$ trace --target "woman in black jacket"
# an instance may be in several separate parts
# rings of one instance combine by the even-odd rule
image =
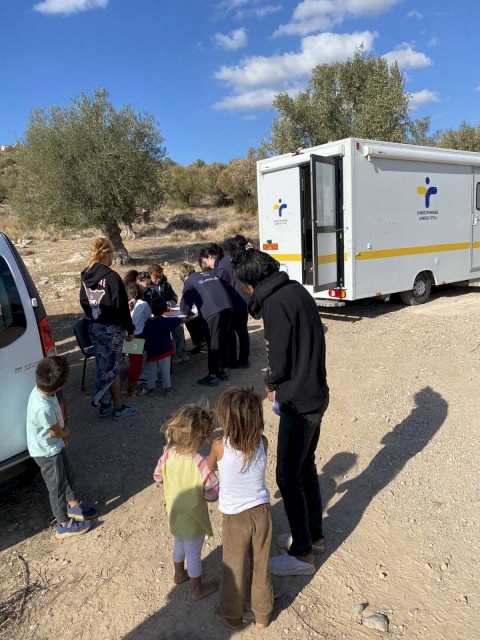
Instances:
[[[247,246],[245,250],[236,252],[232,257],[236,276],[246,287],[250,294],[248,309],[253,318],[263,318],[268,364],[265,379],[268,396],[280,417],[277,450],[276,480],[283,498],[291,533],[281,535],[276,542],[289,553],[270,558],[270,570],[275,575],[306,575],[315,573],[313,552],[321,552],[325,549],[322,528],[322,504],[315,459],[315,453],[319,439],[321,420],[328,405],[329,393],[326,379],[324,331],[316,305],[312,297],[300,283],[291,280],[272,256]]]
[[[121,398],[120,368],[122,360],[122,349],[124,338],[131,340],[134,336],[134,327],[130,314],[125,286],[120,276],[110,268],[113,261],[113,248],[108,239],[101,237],[94,241],[88,263],[81,275],[80,303],[86,315],[90,320],[90,335],[94,349],[96,364],[95,389],[92,399],[93,406],[100,406],[100,418],[112,416],[118,420],[137,413],[138,408],[123,405]]]

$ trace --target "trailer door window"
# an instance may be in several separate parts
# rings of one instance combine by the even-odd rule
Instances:
[[[14,278],[4,258],[0,256],[0,348],[6,347],[22,335],[26,329],[26,318],[20,295],[16,286]]]
[[[476,186],[476,209],[479,210],[480,210],[480,182],[478,182]]]
[[[315,176],[316,192],[315,190],[317,224],[322,230],[327,231],[335,230],[336,220],[336,201],[335,178],[335,168],[331,165],[324,165],[316,163],[315,166]]]

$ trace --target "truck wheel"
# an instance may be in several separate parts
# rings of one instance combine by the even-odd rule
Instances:
[[[400,293],[401,300],[407,305],[418,305],[427,302],[430,296],[432,283],[428,273],[422,272],[417,275],[414,281],[412,291],[405,291]]]

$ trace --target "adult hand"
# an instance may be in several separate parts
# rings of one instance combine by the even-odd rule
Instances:
[[[125,336],[125,340],[130,341],[132,341],[135,337],[135,335],[134,334],[130,334]]]
[[[268,390],[268,387],[267,390],[267,399],[271,402],[273,403],[275,398],[275,392],[273,391]]]

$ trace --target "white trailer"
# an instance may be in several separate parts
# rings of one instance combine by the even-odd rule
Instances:
[[[275,257],[292,278],[302,283],[319,303],[388,296],[399,291],[405,304],[420,304],[428,299],[432,285],[480,280],[480,153],[349,138],[259,161],[257,166],[260,248]]]

